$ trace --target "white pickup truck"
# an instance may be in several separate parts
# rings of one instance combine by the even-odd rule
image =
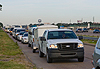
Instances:
[[[84,47],[82,41],[79,41],[84,38],[81,36],[77,37],[73,31],[69,29],[48,29],[50,30],[45,30],[45,31],[42,37],[40,37],[39,42],[39,56],[42,57],[43,57],[45,54],[47,58],[47,62],[50,63],[51,63],[53,59],[58,58],[78,58],[79,63],[80,62],[83,62],[84,60]]]

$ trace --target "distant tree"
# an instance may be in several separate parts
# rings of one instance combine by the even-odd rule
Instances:
[[[2,5],[0,3],[0,11],[2,11]]]
[[[60,23],[55,24],[58,26],[59,29],[62,24]]]
[[[51,25],[55,25],[53,22]]]
[[[3,27],[3,23],[0,22],[0,26]]]
[[[28,25],[31,27],[32,25],[33,24]]]

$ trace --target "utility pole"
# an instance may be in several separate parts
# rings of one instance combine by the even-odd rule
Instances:
[[[71,20],[70,18],[70,22],[71,24]]]
[[[83,17],[81,20],[82,24],[83,22]]]
[[[94,15],[93,17],[93,24],[94,22]]]

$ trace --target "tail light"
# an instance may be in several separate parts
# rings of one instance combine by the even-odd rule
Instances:
[[[34,39],[33,37],[33,41],[34,43]]]

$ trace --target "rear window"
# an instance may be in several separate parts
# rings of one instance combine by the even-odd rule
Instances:
[[[79,29],[77,30],[81,30],[83,29]]]
[[[21,30],[17,30],[17,32],[25,31],[25,29],[19,29]]]
[[[28,34],[24,34],[24,36],[28,36]]]

